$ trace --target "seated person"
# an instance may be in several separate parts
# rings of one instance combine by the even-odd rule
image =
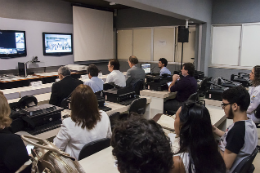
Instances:
[[[233,119],[233,123],[227,128],[226,132],[220,130],[213,125],[213,132],[217,135],[221,137],[220,139],[219,146],[220,152],[223,158],[226,165],[227,170],[231,173],[235,169],[242,160],[252,154],[256,147],[257,146],[258,138],[256,127],[253,121],[247,118],[247,114],[246,112],[250,103],[250,98],[249,94],[245,88],[241,86],[231,88],[223,92],[222,97],[222,107],[228,119]]]
[[[250,100],[250,104],[247,110],[247,117],[251,119],[255,123],[260,123],[260,119],[256,117],[254,112],[256,109],[260,104],[260,66],[255,66],[252,70],[250,74],[250,79],[252,82],[252,87],[249,87]]]
[[[138,60],[136,56],[130,56],[128,62],[128,63],[130,67],[131,68],[127,70],[126,79],[126,86],[134,87],[135,83],[139,81],[139,80],[143,80],[144,82],[145,76],[145,72],[142,68],[138,67],[137,68]]]
[[[122,72],[119,71],[120,66],[119,61],[115,59],[111,59],[108,64],[108,69],[111,73],[107,75],[106,82],[106,83],[110,83],[112,82],[116,85],[121,86],[119,87],[124,87],[126,86],[126,82],[125,77]]]
[[[25,146],[19,135],[13,134],[9,131],[8,131],[7,127],[9,127],[12,121],[9,117],[11,111],[6,99],[2,92],[0,92],[0,154],[0,172],[3,173],[13,173],[17,171],[22,165],[30,159]],[[29,166],[20,173],[30,173],[31,171],[31,166]]]
[[[112,154],[116,157],[118,169],[120,173],[170,173],[180,172],[180,166],[177,161],[173,160],[173,154],[171,149],[170,142],[169,138],[164,134],[164,132],[159,124],[152,120],[147,120],[133,115],[125,121],[121,121],[115,125],[112,136],[111,141],[111,146],[113,147]]]
[[[87,74],[88,72],[88,76],[90,80],[87,81],[83,84],[90,86],[94,93],[99,92],[97,91],[102,91],[103,89],[103,85],[104,83],[102,79],[98,78],[98,75],[99,71],[95,64],[90,64],[88,67]]]
[[[63,66],[58,69],[58,76],[60,80],[59,82],[55,82],[52,86],[52,90],[51,97],[49,103],[58,106],[60,106],[63,99],[67,98],[73,91],[77,86],[83,83],[83,82],[77,79],[72,78],[71,75],[70,69],[67,67]]]
[[[194,70],[194,65],[191,63],[184,63],[181,72],[184,77],[180,79],[179,75],[175,74],[174,74],[172,78],[172,82],[169,87],[169,91],[172,92],[176,92],[177,90],[177,94],[175,99],[169,100],[164,103],[164,113],[168,112],[166,111],[171,111],[176,112],[183,102],[187,101],[187,100],[193,93],[197,92],[197,82],[195,78],[193,77],[195,69]]]
[[[84,145],[96,140],[104,138],[111,138],[111,132],[110,121],[108,115],[103,111],[98,109],[98,104],[97,99],[95,95],[90,87],[85,85],[79,85],[73,92],[71,98],[71,117],[64,119],[62,123],[61,128],[58,134],[54,139],[54,144],[59,148],[77,159],[78,159],[79,154]]]
[[[174,127],[176,135],[180,137],[180,145],[179,152],[174,157],[181,157],[181,165],[183,165],[186,173],[193,173],[197,172],[204,173],[225,173],[226,169],[225,164],[218,150],[218,147],[213,134],[212,129],[210,116],[209,112],[206,107],[196,104],[193,102],[184,103],[182,107],[180,107],[176,113]],[[190,162],[191,159],[194,162]]]
[[[168,61],[164,58],[160,58],[158,64],[159,69],[160,67],[160,76],[163,76],[161,75],[166,74],[171,75],[171,73],[169,69],[167,68],[166,67],[168,63]]]

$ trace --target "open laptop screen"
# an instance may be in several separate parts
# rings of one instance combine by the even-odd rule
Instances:
[[[146,74],[151,73],[151,64],[143,64],[141,65],[143,70],[144,70]]]

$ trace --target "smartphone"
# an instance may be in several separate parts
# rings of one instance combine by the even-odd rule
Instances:
[[[34,146],[30,144],[29,143],[26,147],[28,155],[32,154],[31,153],[31,151],[34,147]]]

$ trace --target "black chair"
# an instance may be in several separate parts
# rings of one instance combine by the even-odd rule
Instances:
[[[138,80],[134,85],[134,90],[136,94],[136,95],[140,95],[140,91],[143,90],[144,85],[144,81],[141,79],[142,80]]]
[[[198,96],[200,97],[204,97],[206,95],[206,91],[210,89],[211,82],[210,84],[209,82],[211,81],[212,77],[208,78],[207,77],[203,79],[199,88],[198,89]]]
[[[32,95],[27,95],[23,97],[18,101],[17,105],[18,109],[23,109],[27,107],[37,106],[38,103],[37,98]]]
[[[192,94],[191,94],[188,99],[187,101],[191,101],[196,102],[198,101],[198,93],[196,92]]]
[[[81,150],[79,154],[79,156],[78,160],[82,160],[82,159],[87,157],[106,148],[108,148],[110,145],[110,138],[102,138],[104,139],[100,139],[89,143],[84,146]]]
[[[119,120],[120,116],[120,113],[118,112],[116,112],[112,114],[109,116],[111,126],[111,130],[113,130],[115,125]]]
[[[142,114],[144,114],[146,109],[147,99],[145,98],[141,98],[134,100],[131,104],[128,111],[130,114],[130,112],[134,112],[140,114],[144,115]]]
[[[233,173],[253,173],[255,168],[253,164],[252,164],[258,152],[258,149],[256,148],[251,155],[241,161],[234,170]]]
[[[188,101],[198,102],[198,93],[196,92],[192,94],[192,96],[191,94],[187,100]],[[167,114],[169,115],[173,115],[176,114],[177,110],[176,111],[172,110],[167,110]],[[181,103],[180,107],[182,105]]]

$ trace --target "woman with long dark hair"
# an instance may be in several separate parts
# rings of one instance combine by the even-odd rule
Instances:
[[[111,138],[111,132],[110,121],[108,116],[105,112],[98,109],[98,104],[97,99],[91,88],[89,86],[81,84],[73,92],[71,98],[71,117],[67,118],[63,120],[61,128],[58,134],[54,140],[54,144],[59,148],[65,151],[65,152],[78,159],[79,153],[85,144],[99,139],[106,138]]]
[[[250,74],[250,79],[252,83],[252,87],[249,87],[250,100],[250,104],[248,108],[247,113],[248,118],[253,119],[251,120],[255,123],[260,123],[260,119],[256,117],[254,112],[256,109],[260,104],[260,66],[255,66],[252,70]]]
[[[225,164],[219,152],[218,151],[218,147],[213,134],[210,116],[209,112],[206,107],[191,102],[187,102],[177,110],[175,119],[174,126],[176,134],[180,137],[180,149],[176,157],[181,157],[186,173],[225,173],[226,169]]]

